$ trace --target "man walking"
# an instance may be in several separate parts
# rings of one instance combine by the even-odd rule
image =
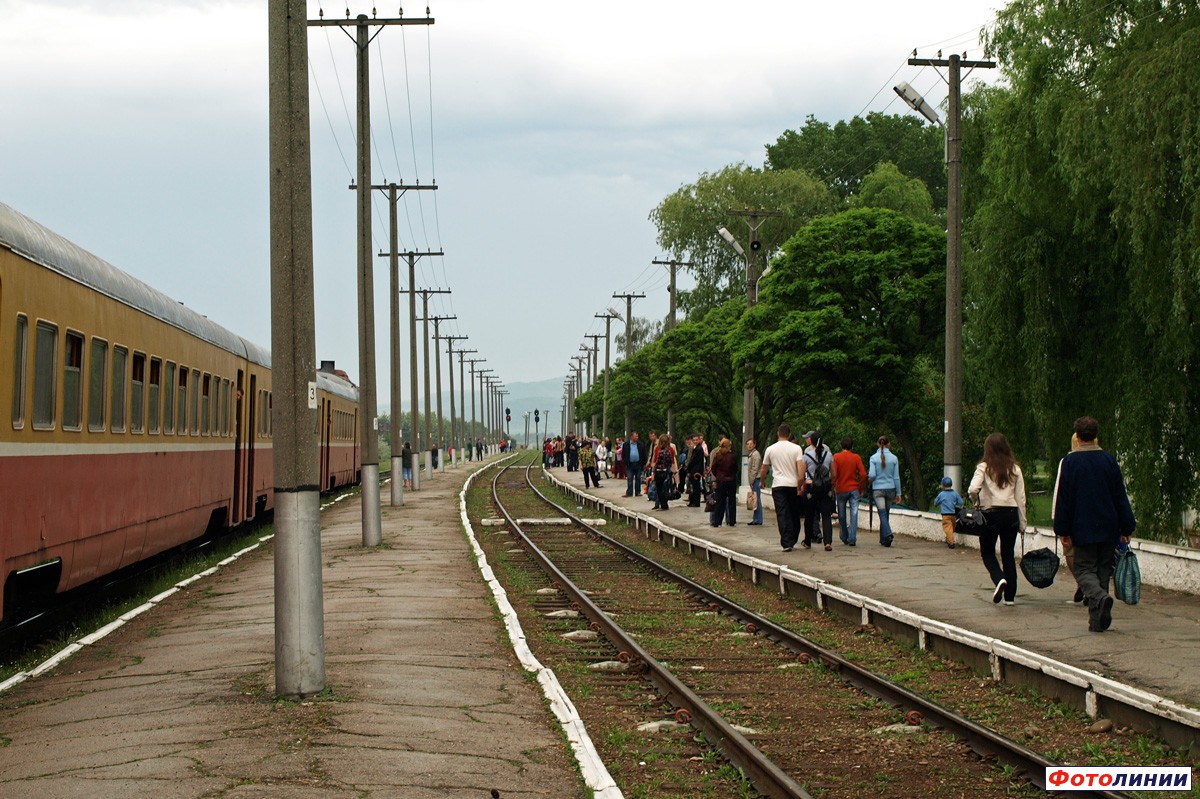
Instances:
[[[791,430],[789,425],[781,424],[777,430],[777,441],[764,451],[759,479],[765,480],[769,472],[773,474],[772,493],[781,547],[784,552],[792,552],[798,540],[800,528],[800,503],[798,477],[801,467],[800,462],[803,456],[802,448],[790,440]]]
[[[1054,529],[1057,536],[1074,551],[1074,574],[1089,611],[1089,632],[1103,632],[1111,626],[1113,601],[1108,589],[1113,571],[1118,540],[1128,543],[1136,523],[1119,465],[1113,455],[1101,449],[1098,443],[1098,421],[1085,415],[1074,422],[1074,432],[1079,446],[1062,459],[1054,503]]]

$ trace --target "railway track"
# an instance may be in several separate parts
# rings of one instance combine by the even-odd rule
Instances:
[[[493,554],[526,573],[528,585],[544,583],[531,594],[529,618],[539,629],[527,638],[545,643],[545,653],[560,674],[579,675],[574,691],[587,697],[578,704],[598,710],[588,727],[611,741],[628,735],[624,749],[638,752],[635,766],[621,753],[610,767],[619,782],[659,782],[677,795],[700,795],[721,777],[713,752],[733,766],[724,770],[726,781],[744,780],[758,795],[776,797],[892,795],[1011,796],[1014,782],[1037,796],[1044,790],[1045,767],[1057,764],[1032,750],[907,689],[677,573],[617,541],[540,492],[529,473],[505,467],[494,474],[491,500],[520,546],[493,535]],[[521,518],[550,512],[567,524],[532,523]],[[639,722],[674,731],[657,737]],[[692,736],[695,752],[679,741]]]

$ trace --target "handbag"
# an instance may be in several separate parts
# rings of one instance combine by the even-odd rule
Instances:
[[[714,492],[708,492],[704,498],[704,512],[709,513],[715,513],[717,508],[715,494]]]
[[[747,493],[746,504],[746,509],[749,511],[753,511],[757,510],[758,504],[757,494],[752,490]]]
[[[1020,568],[1027,581],[1036,588],[1043,589],[1052,585],[1060,564],[1060,559],[1057,553],[1057,537],[1055,537],[1055,551],[1043,547],[1026,553],[1024,549],[1024,537],[1022,533],[1022,556],[1020,562]]]
[[[1141,576],[1136,554],[1127,544],[1121,543],[1116,550],[1113,577],[1116,597],[1127,604],[1136,605],[1140,600]]]
[[[987,522],[982,510],[976,507],[959,507],[956,513],[955,526],[955,532],[962,535],[969,535],[978,536],[986,526]]]

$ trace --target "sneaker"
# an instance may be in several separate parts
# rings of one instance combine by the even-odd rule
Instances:
[[[894,536],[889,535],[889,536],[881,541],[882,546],[887,547],[891,547],[893,542]]]
[[[786,546],[788,547],[782,547],[782,551],[785,552],[789,552],[793,551],[794,547],[790,546]]]
[[[1004,590],[1007,585],[1007,580],[1002,578],[996,585],[994,590],[992,599],[993,603],[998,604],[1001,602]]]
[[[856,546],[856,541],[847,541],[847,546],[854,547]]]
[[[1006,606],[1011,606],[1015,605],[1015,600],[1016,599],[1012,600],[1004,599],[1006,600],[1003,600],[1002,604]]]

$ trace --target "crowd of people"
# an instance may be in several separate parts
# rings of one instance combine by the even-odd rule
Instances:
[[[762,492],[768,478],[782,552],[818,545],[831,552],[835,519],[843,546],[857,547],[859,500],[866,495],[875,508],[880,546],[892,547],[895,540],[889,511],[903,500],[899,464],[886,435],[878,437],[875,450],[865,465],[850,436],[841,438],[838,453],[833,453],[819,430],[807,430],[799,444],[786,423],[776,428],[776,441],[760,453],[754,440],[745,441],[749,484],[746,508],[751,514],[750,525],[763,525]],[[669,436],[651,430],[644,441],[635,430],[627,438],[560,436],[543,440],[543,465],[583,472],[585,487],[600,487],[602,479],[625,480],[625,497],[647,497],[655,510],[668,511],[672,500],[686,500],[686,507],[704,508],[712,527],[737,525],[739,460],[728,437],[721,437],[712,449],[702,433],[692,433],[678,447]],[[1111,626],[1113,599],[1109,592],[1116,547],[1127,543],[1136,525],[1117,460],[1097,444],[1098,422],[1083,416],[1075,424],[1071,453],[1061,461],[1054,494],[1054,531],[1064,545],[1068,570],[1078,585],[1073,602],[1088,607],[1088,629],[1100,633]],[[1014,546],[1027,527],[1025,477],[1003,433],[989,434],[966,493],[987,521],[978,533],[982,561],[991,583],[994,604],[1014,605],[1019,578]],[[956,520],[965,503],[949,476],[944,476],[933,506],[941,515],[946,547],[956,548]]]

